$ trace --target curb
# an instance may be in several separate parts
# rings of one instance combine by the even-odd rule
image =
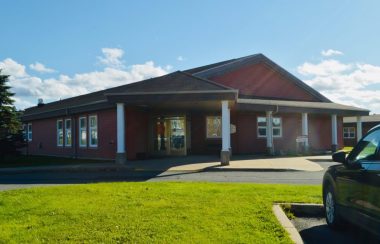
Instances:
[[[174,170],[166,169],[147,169],[129,166],[111,165],[109,166],[88,166],[90,167],[82,166],[72,166],[64,167],[66,166],[47,167],[13,168],[6,168],[0,169],[0,174],[21,174],[26,173],[49,172],[110,172],[114,172],[122,170],[125,170],[133,172],[195,172],[193,173],[200,172],[249,172],[309,172],[309,171],[290,169],[258,168],[253,169],[251,168],[214,168],[192,169],[172,169]]]
[[[290,211],[297,217],[324,217],[325,215],[324,208],[323,204],[306,204],[294,203],[290,203]]]
[[[283,211],[280,205],[281,204],[274,204],[272,209],[276,217],[282,226],[288,233],[292,241],[297,244],[302,244],[304,243],[299,233]]]

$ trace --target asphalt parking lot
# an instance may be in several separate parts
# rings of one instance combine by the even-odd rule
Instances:
[[[347,244],[376,243],[380,243],[380,239],[372,234],[364,230],[352,225],[348,224],[341,230],[334,230],[330,229],[327,225],[324,217],[318,218],[311,218],[303,217],[301,218],[296,218],[291,221],[296,228],[299,232],[303,240],[307,244],[318,244],[322,243],[327,244],[333,244],[342,243]]]
[[[0,172],[0,190],[6,190],[38,186],[60,185],[69,184],[78,184],[102,182],[140,181],[193,181],[216,182],[240,182],[290,184],[312,184],[316,185],[321,184],[323,175],[328,166],[335,164],[332,162],[317,162],[324,170],[314,172],[279,170],[228,170],[206,171],[133,171],[125,169],[98,171],[90,171],[86,172],[78,171],[54,171],[16,172]]]

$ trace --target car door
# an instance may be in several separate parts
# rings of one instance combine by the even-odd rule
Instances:
[[[343,168],[339,174],[339,188],[341,196],[340,199],[344,206],[348,207],[348,211],[352,220],[360,223],[364,225],[368,225],[370,220],[380,213],[379,192],[379,171],[380,155],[379,151],[380,141],[380,128],[369,133],[358,143],[350,154],[347,159],[347,165]]]
[[[368,197],[364,203],[366,206],[366,213],[368,214],[370,223],[368,223],[373,230],[377,230],[378,233],[380,233],[380,160],[379,158],[376,160],[371,162],[368,169],[368,177],[365,182],[368,193]],[[378,148],[378,155],[380,151]]]

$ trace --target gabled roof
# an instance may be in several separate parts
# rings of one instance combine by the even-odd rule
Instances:
[[[271,67],[274,70],[278,72],[296,85],[322,102],[332,102],[330,100],[315,90],[283,68],[262,54],[257,54],[239,58],[230,60],[206,66],[203,66],[197,69],[190,70],[194,76],[201,77],[207,79],[212,78],[210,77],[220,76],[224,74],[235,70],[245,66],[260,63],[264,63]]]
[[[89,105],[100,104],[107,103],[107,97],[113,94],[117,95],[118,94],[157,94],[161,93],[166,94],[171,92],[174,93],[189,93],[201,91],[204,92],[216,92],[231,91],[231,93],[236,93],[237,91],[233,89],[211,81],[198,77],[193,76],[185,72],[177,71],[166,75],[145,80],[108,89],[83,95],[45,104],[39,107],[37,106],[26,109],[24,113],[24,117],[32,114],[49,112],[76,107]]]
[[[149,79],[104,90],[70,98],[46,104],[42,106],[37,106],[26,109],[23,116],[24,120],[46,117],[51,117],[74,113],[95,111],[96,110],[114,107],[114,102],[124,98],[123,102],[140,102],[145,100],[160,101],[164,99],[172,99],[173,101],[197,99],[206,100],[218,99],[237,100],[238,90],[223,85],[212,81],[209,78],[223,74],[240,68],[245,66],[262,62],[268,65],[273,69],[286,77],[295,84],[310,94],[317,98],[320,102],[314,104],[306,103],[314,108],[337,110],[342,109],[346,111],[355,111],[354,114],[367,115],[368,111],[342,105],[335,104],[315,90],[310,87],[262,54],[256,54],[249,56],[228,60],[183,71],[178,71],[162,76]],[[283,103],[281,106],[288,108],[295,107],[299,108],[304,107],[301,102],[290,101],[294,106]],[[258,99],[253,99],[248,103],[240,103],[246,106],[252,107],[252,102],[260,103]],[[261,99],[262,106],[274,106]]]

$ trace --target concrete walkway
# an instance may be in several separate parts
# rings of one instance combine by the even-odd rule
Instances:
[[[198,171],[210,169],[221,170],[284,170],[307,171],[320,171],[324,169],[318,164],[312,161],[313,159],[324,160],[328,161],[331,156],[313,156],[311,157],[292,157],[272,158],[250,159],[249,157],[245,157],[231,160],[229,166],[220,166],[220,162],[218,161],[203,163],[196,163],[170,167],[168,170],[171,171],[186,171],[190,170],[194,171]]]
[[[318,171],[322,171],[323,169],[317,162],[327,162],[331,161],[331,156],[324,155],[322,156],[290,157],[259,158],[256,156],[234,156],[229,166],[221,166],[218,157],[214,156],[193,156],[170,158],[130,161],[125,165],[119,165],[111,163],[99,163],[72,165],[41,166],[31,167],[6,168],[0,169],[0,173],[30,172],[51,171],[71,171],[75,172],[82,171],[115,171],[120,170],[143,171],[159,171],[163,172],[168,171],[213,171],[211,170],[231,171],[309,171],[313,172]]]

